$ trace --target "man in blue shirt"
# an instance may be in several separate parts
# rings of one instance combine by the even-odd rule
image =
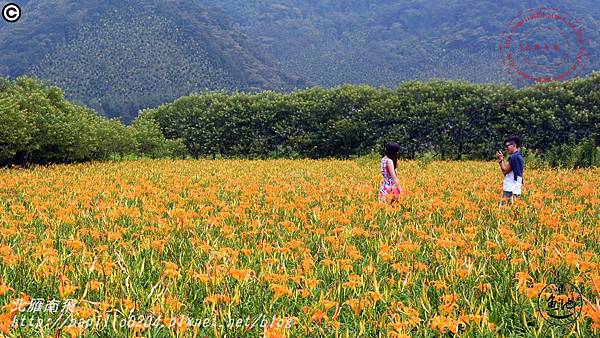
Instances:
[[[512,136],[506,139],[504,143],[507,150],[510,156],[507,163],[504,162],[504,155],[500,150],[496,154],[500,168],[505,177],[503,184],[503,197],[510,203],[512,203],[513,196],[521,199],[521,190],[523,182],[524,159],[520,151],[520,138]]]

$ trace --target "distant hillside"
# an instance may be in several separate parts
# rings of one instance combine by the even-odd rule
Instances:
[[[140,108],[151,107],[189,93],[206,89],[243,90],[247,91],[266,89],[287,90],[303,83],[297,78],[293,78],[278,70],[273,60],[236,30],[224,14],[216,9],[207,10],[193,1],[53,1],[46,0],[23,4],[23,18],[16,24],[4,24],[0,29],[0,75],[17,76],[23,74],[33,75],[64,88],[68,98],[88,105],[106,115],[122,117],[126,121],[130,121]]]
[[[377,0],[270,0],[203,0],[202,2],[223,9],[240,25],[245,33],[272,53],[288,73],[301,75],[312,84],[332,86],[342,83],[364,83],[394,87],[406,80],[421,80],[434,78],[463,79],[474,82],[509,83],[510,75],[502,67],[498,47],[502,33],[507,31],[511,19],[529,8],[554,7],[582,22],[586,28],[586,35],[590,41],[590,62],[584,75],[600,69],[600,6],[597,0],[566,1],[562,0]]]

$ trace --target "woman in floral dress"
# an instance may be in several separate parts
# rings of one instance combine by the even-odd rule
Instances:
[[[395,142],[387,142],[385,149],[385,155],[381,160],[381,172],[383,177],[383,181],[379,190],[379,201],[387,203],[393,203],[397,202],[402,191],[396,174],[398,155],[400,148],[399,144]]]

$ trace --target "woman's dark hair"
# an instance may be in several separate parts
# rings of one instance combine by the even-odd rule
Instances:
[[[397,167],[398,154],[400,150],[400,146],[398,143],[394,142],[388,142],[385,147],[385,155],[390,159],[392,159],[394,165],[394,169],[398,168]]]

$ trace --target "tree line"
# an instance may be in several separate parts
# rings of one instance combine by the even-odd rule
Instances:
[[[138,155],[161,156],[172,154],[177,145],[177,141],[165,139],[157,125],[151,121],[137,121],[128,126],[115,119],[108,119],[99,115],[92,109],[71,103],[64,98],[64,93],[58,87],[48,86],[33,78],[27,77],[20,77],[13,81],[0,77],[0,165],[18,165],[80,162],[94,160],[102,160],[134,154]]]
[[[600,159],[600,72],[588,77],[559,84],[520,89],[505,85],[474,84],[458,81],[407,82],[394,89],[364,85],[346,85],[328,89],[316,87],[285,93],[266,91],[251,94],[243,93],[208,92],[186,96],[155,108],[142,110],[137,118],[129,125],[99,116],[94,110],[68,102],[59,88],[47,86],[32,78],[0,79],[0,164],[57,163],[100,160],[131,155],[157,157],[270,157],[345,158],[377,152],[386,141],[393,140],[401,144],[401,157],[410,158],[431,154],[441,159],[490,159],[508,135],[520,135],[529,156],[547,161],[554,165],[587,166],[597,164]]]
[[[488,159],[501,147],[506,136],[517,135],[521,137],[529,154],[548,159],[559,164],[582,161],[568,157],[586,155],[588,162],[597,159],[600,139],[600,72],[587,77],[560,84],[551,84],[532,88],[518,89],[508,85],[478,84],[456,81],[407,82],[394,89],[384,87],[376,88],[366,85],[346,85],[328,89],[317,87],[286,93],[266,91],[254,94],[210,92],[182,97],[173,102],[142,111],[137,120],[155,120],[166,138],[182,140],[191,156],[233,156],[256,157],[291,156],[315,158],[356,156],[378,151],[387,140],[396,140],[401,146],[401,157],[414,158],[425,153],[432,153],[442,159]],[[582,147],[588,149],[587,154],[575,154]]]

